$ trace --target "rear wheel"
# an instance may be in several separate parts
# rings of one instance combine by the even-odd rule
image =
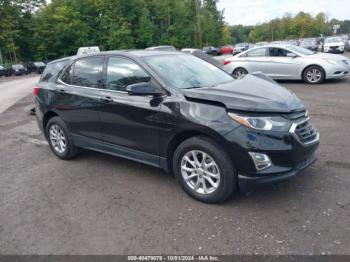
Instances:
[[[68,129],[66,125],[62,119],[58,117],[52,117],[48,122],[46,128],[46,136],[50,147],[52,152],[59,158],[65,160],[70,159],[76,156],[79,149],[74,145],[69,133]]]
[[[242,68],[238,68],[234,70],[232,74],[235,79],[237,79],[249,73],[248,72],[246,69]]]
[[[311,66],[304,70],[303,77],[304,81],[309,84],[319,84],[323,82],[325,78],[325,74],[323,69],[321,67],[317,66]]]
[[[179,145],[174,154],[173,163],[173,170],[178,181],[186,193],[200,201],[208,203],[219,203],[224,201],[232,195],[237,186],[237,176],[232,161],[223,148],[218,145],[217,143],[205,137],[194,137],[185,141]]]

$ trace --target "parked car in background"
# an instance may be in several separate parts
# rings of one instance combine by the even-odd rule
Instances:
[[[316,52],[318,50],[318,46],[317,42],[315,38],[304,38],[306,39],[301,39],[299,46],[310,50]]]
[[[27,67],[28,73],[36,72],[35,73],[41,74],[44,70],[46,66],[44,62],[28,62],[30,63],[26,63],[25,65],[26,69]]]
[[[322,51],[326,53],[343,53],[344,51],[345,45],[341,37],[327,37],[324,41],[323,48],[322,46]]]
[[[279,79],[296,80],[300,79],[310,84],[317,84],[321,83],[326,79],[339,79],[349,76],[350,66],[350,60],[344,56],[332,54],[316,53],[304,48],[292,45],[268,45],[270,46],[260,47],[246,51],[236,56],[225,59],[225,63],[224,70],[232,75],[236,78],[238,78],[242,75],[259,71],[274,79]]]
[[[346,41],[345,45],[345,49],[350,52],[350,39]]]
[[[11,66],[11,75],[20,76],[20,75],[24,75],[28,73],[28,70],[21,64],[15,64]]]
[[[249,43],[248,46],[248,50],[254,48],[256,45],[252,43]]]
[[[8,68],[4,68],[6,67],[0,65],[0,77],[5,76],[7,77],[10,76],[11,72]]]
[[[231,75],[196,57],[178,52],[142,51],[116,51],[55,61],[48,65],[38,85],[34,89],[36,113],[38,125],[45,135],[51,150],[59,159],[67,160],[72,158],[83,148],[106,153],[161,168],[174,174],[178,182],[185,192],[196,199],[209,203],[218,203],[226,200],[238,189],[257,183],[265,183],[284,180],[294,176],[316,161],[319,142],[319,134],[312,124],[304,104],[291,92],[275,83],[250,75],[236,81]]]
[[[268,45],[268,42],[259,42],[254,45],[257,47]]]
[[[177,51],[175,47],[171,45],[164,45],[162,46],[155,46],[146,48],[145,50],[152,50],[156,51],[154,50],[161,51]]]
[[[287,41],[288,44],[298,46],[300,44],[299,40],[292,39]]]
[[[248,50],[249,46],[249,44],[247,43],[239,43],[234,46],[233,55],[235,55],[247,50]]]
[[[195,56],[213,65],[220,68],[221,70],[223,67],[223,63],[222,63],[218,60],[207,54],[203,51],[198,49],[188,48],[183,48],[181,51],[185,53],[187,53]]]
[[[220,48],[221,54],[232,54],[234,49],[233,46],[229,45],[225,45],[227,46],[223,46]]]
[[[220,49],[217,48],[212,46],[206,46],[208,47],[204,47],[202,50],[209,55],[213,55],[216,56],[221,55],[221,53]]]

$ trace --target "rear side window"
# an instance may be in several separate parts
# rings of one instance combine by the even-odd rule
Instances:
[[[266,56],[267,50],[266,48],[260,48],[253,50],[249,52],[248,52],[246,56],[249,57],[262,57]]]
[[[104,57],[91,57],[89,58],[80,59],[70,66],[63,74],[61,78],[62,81],[68,84],[85,87],[98,88],[98,84],[101,79],[102,75],[102,71],[104,62]]]
[[[54,81],[56,77],[58,74],[66,64],[68,61],[69,60],[64,60],[62,61],[48,64],[45,69],[41,77],[40,82],[49,82]]]
[[[110,57],[108,62],[107,73],[107,89],[125,92],[127,86],[133,84],[142,82],[146,82],[150,81],[150,77],[141,67],[131,60],[119,57]]]

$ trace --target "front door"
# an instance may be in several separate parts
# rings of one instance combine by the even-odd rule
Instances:
[[[270,48],[269,49],[269,61],[267,65],[267,75],[275,79],[299,79],[300,77],[298,74],[299,70],[298,65],[298,58],[296,57],[290,57],[289,58],[288,53],[292,53],[284,48],[280,48],[272,47]]]
[[[126,87],[131,84],[142,82],[149,82],[152,84],[157,85],[143,68],[135,62],[127,58],[119,56],[111,56],[108,60],[105,81],[105,88],[101,93],[101,98],[105,100],[104,105],[100,111],[101,131],[103,141],[124,155],[155,165],[159,165],[159,122],[157,119],[160,107],[161,99],[148,96],[129,95],[126,91]]]

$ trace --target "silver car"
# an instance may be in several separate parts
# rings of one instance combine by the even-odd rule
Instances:
[[[318,84],[322,82],[326,79],[338,79],[346,77],[349,75],[350,67],[350,62],[348,58],[342,55],[320,53],[316,53],[304,48],[292,45],[269,45],[267,46],[259,47],[243,52],[236,56],[225,59],[224,65],[224,70],[237,78],[244,74],[256,72],[261,72],[274,79],[279,80],[285,79],[288,80],[303,80],[307,83],[312,84]]]

